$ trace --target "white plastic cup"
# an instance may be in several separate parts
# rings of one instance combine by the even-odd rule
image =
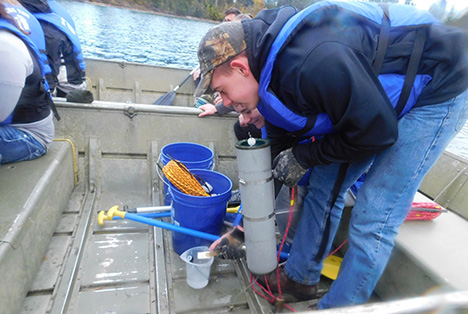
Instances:
[[[187,284],[191,287],[195,289],[201,289],[207,286],[209,279],[211,266],[215,257],[213,257],[202,259],[198,259],[198,252],[205,252],[210,249],[206,246],[200,246],[198,247],[194,247],[187,250],[180,255],[181,259],[186,263],[186,278]]]

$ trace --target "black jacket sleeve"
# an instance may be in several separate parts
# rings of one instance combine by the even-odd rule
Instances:
[[[338,43],[328,42],[315,48],[306,58],[297,77],[296,85],[299,90],[299,102],[300,110],[306,113],[323,112],[329,115],[336,132],[322,137],[314,142],[295,146],[293,152],[300,163],[304,166],[311,167],[315,165],[350,162],[376,153],[390,146],[397,140],[398,130],[396,114],[378,79],[364,55],[360,52]]]

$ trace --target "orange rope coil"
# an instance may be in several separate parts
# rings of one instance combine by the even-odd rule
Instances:
[[[199,181],[196,179],[182,163],[171,160],[164,166],[162,170],[167,179],[182,192],[189,195],[198,196],[210,196],[203,188]]]

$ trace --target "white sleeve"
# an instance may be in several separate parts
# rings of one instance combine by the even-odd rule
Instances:
[[[2,95],[0,99],[0,122],[4,121],[13,111],[18,101],[24,86],[26,78],[33,72],[34,67],[32,58],[26,45],[19,37],[8,31],[4,30],[0,30],[0,95]]]

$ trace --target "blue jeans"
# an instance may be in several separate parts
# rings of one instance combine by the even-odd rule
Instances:
[[[329,236],[326,240],[326,256],[330,250],[341,216],[347,189],[369,168],[365,181],[358,194],[352,213],[348,234],[349,248],[343,259],[339,275],[317,306],[321,309],[364,303],[368,300],[386,266],[400,226],[408,214],[415,194],[424,176],[438,159],[454,136],[461,130],[468,117],[468,100],[467,91],[453,99],[439,104],[413,108],[398,122],[399,136],[395,144],[383,151],[369,158],[351,164],[348,170],[338,198],[331,212],[331,223]],[[337,177],[339,164],[333,164],[326,166],[317,166],[312,169],[301,219],[298,225],[289,258],[284,270],[290,278],[298,282],[311,285],[319,283],[323,260],[315,261],[322,240],[327,214],[330,210],[333,186]]]
[[[47,149],[42,145],[31,135],[10,126],[0,126],[0,165],[15,162],[35,159],[45,154]]]

